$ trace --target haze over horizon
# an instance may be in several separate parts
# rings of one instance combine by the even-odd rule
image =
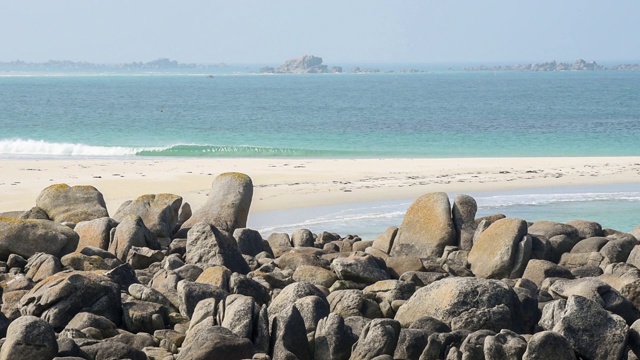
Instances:
[[[84,0],[68,0],[61,4],[42,0],[0,3],[0,61],[45,62],[49,60],[66,60],[108,64],[171,58],[182,63],[277,64],[287,59],[305,54],[321,56],[326,64],[363,63],[440,63],[570,61],[580,58],[602,62],[640,60],[640,45],[634,44],[640,1],[624,0],[613,3],[598,1],[494,1],[481,3],[471,0],[447,2],[425,1],[327,1],[311,6],[307,3],[288,0],[275,2],[249,1],[227,2],[198,0],[183,2],[141,0],[137,2]]]

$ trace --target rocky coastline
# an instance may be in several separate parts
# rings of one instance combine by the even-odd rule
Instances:
[[[264,240],[258,232],[246,227],[253,196],[252,178],[242,173],[224,173],[214,179],[207,203],[194,211],[178,194],[147,194],[123,203],[114,215],[108,212],[101,192],[92,186],[51,185],[41,192],[31,210],[0,213],[0,287],[3,293],[0,314],[0,359],[262,359],[636,359],[640,352],[640,226],[629,233],[604,228],[596,222],[582,219],[564,223],[541,221],[533,223],[499,214],[476,219],[477,204],[471,196],[457,194],[452,203],[446,193],[428,193],[413,201],[402,222],[371,240],[328,232],[314,234],[303,228],[290,233],[274,233]]]

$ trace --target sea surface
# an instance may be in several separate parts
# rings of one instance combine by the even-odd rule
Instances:
[[[138,73],[128,72],[14,72],[0,69],[0,158],[47,157],[293,157],[316,158],[411,158],[553,156],[640,156],[640,71],[557,72],[552,73],[436,71],[417,73],[266,75],[229,72]],[[640,222],[640,186],[630,183],[626,188],[555,189],[547,194],[535,190],[496,194],[477,194],[481,214],[500,212],[530,220],[543,219],[563,221],[578,218],[599,220],[606,226],[628,231]],[[389,203],[353,204],[347,208],[318,208],[314,216],[298,221],[290,213],[277,223],[261,226],[263,232],[289,230],[293,226],[369,235],[388,225],[397,225],[410,200]]]

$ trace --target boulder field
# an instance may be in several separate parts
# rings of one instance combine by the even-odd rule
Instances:
[[[596,222],[581,220],[564,223],[541,221],[533,223],[499,214],[477,219],[475,199],[459,194],[451,201],[446,193],[428,193],[411,204],[401,224],[368,241],[354,236],[297,229],[290,234],[275,233],[266,238],[246,226],[254,189],[249,175],[224,172],[213,181],[209,201],[194,211],[175,194],[146,194],[126,202],[110,218],[101,193],[93,187],[58,184],[44,189],[30,210],[0,214],[0,285],[2,297],[0,312],[0,360],[21,359],[149,359],[156,360],[255,359],[420,360],[443,359],[636,359],[640,354],[640,227],[629,233],[603,228]]]

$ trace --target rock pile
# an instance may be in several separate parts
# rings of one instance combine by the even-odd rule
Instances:
[[[475,199],[461,194],[451,204],[446,193],[427,194],[414,201],[399,228],[392,227],[372,241],[326,232],[314,234],[304,229],[263,239],[258,232],[245,228],[254,186],[245,174],[225,173],[214,179],[209,203],[193,212],[180,196],[169,194],[144,195],[122,205],[113,217],[109,217],[100,192],[96,188],[55,185],[44,190],[32,209],[11,217],[0,215],[0,286],[2,290],[0,360],[9,359],[298,359],[471,359],[633,359],[640,354],[640,264],[639,227],[630,234],[603,228],[595,222],[576,221],[565,224],[544,221],[533,223],[498,215],[477,219]]]

